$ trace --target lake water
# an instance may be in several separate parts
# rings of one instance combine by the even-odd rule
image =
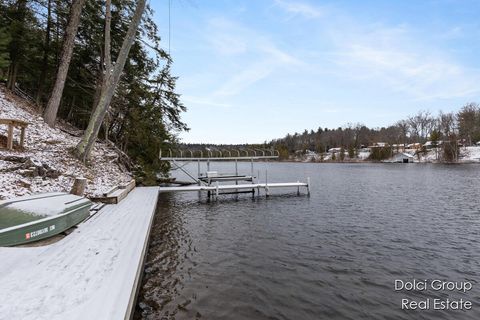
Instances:
[[[264,180],[268,169],[268,182],[283,182],[312,179],[311,197],[296,194],[296,190],[276,191],[270,198],[260,197],[253,200],[249,195],[219,197],[219,201],[210,203],[196,193],[161,194],[155,219],[142,287],[140,292],[135,318],[149,319],[480,319],[480,165],[367,164],[261,163],[255,165],[255,173],[260,172],[260,180]],[[468,292],[441,290],[395,291],[395,280],[410,281],[426,281],[429,286],[435,279],[473,284]],[[472,301],[472,310],[433,310],[433,299],[463,300]],[[430,310],[402,310],[402,299],[421,301],[430,299]],[[213,164],[211,170],[234,172],[232,163]],[[250,173],[250,164],[242,163],[239,168],[242,173]],[[189,167],[196,173],[196,164]]]

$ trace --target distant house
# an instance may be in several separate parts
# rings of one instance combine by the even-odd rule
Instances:
[[[431,141],[427,141],[423,146],[428,149],[431,149],[442,145],[443,143],[443,141],[437,141],[435,142]]]
[[[342,148],[338,147],[336,148],[330,148],[328,151],[328,153],[336,153],[340,152]]]
[[[409,149],[413,149],[417,150],[422,148],[422,144],[420,143],[411,143],[413,144],[408,144],[406,148]]]
[[[319,159],[319,155],[315,152],[307,149],[305,152],[305,160],[308,161],[314,161],[318,159]]]
[[[376,148],[389,147],[389,144],[385,142],[377,142],[372,145],[368,147],[370,148]]]
[[[398,152],[402,151],[401,152],[405,151],[405,145],[403,144],[392,144],[392,147],[394,151],[400,151]]]
[[[397,153],[392,157],[391,162],[396,163],[413,163],[414,157],[411,155],[410,154],[401,152],[402,153]]]

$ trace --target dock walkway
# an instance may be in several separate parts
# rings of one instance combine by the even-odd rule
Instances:
[[[104,320],[115,319],[128,319],[134,309],[134,299],[142,271],[143,261],[147,248],[150,227],[152,223],[158,197],[158,187],[136,188],[119,205],[108,205],[90,219],[83,223],[71,234],[58,242],[42,247],[14,248],[0,248],[0,319],[100,319]]]

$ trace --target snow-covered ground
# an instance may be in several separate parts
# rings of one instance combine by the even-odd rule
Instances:
[[[442,157],[442,149],[438,148],[437,150],[433,149],[428,150],[426,154],[420,153],[419,155],[416,153],[417,149],[406,149],[404,153],[412,156],[415,163],[432,163],[441,161]],[[480,163],[480,146],[472,146],[468,147],[461,147],[459,150],[459,154],[458,163]],[[293,160],[306,162],[315,161],[332,161],[332,153],[324,153],[323,158],[319,155],[311,152],[310,153],[301,157],[297,156]],[[358,160],[361,161],[368,161],[371,152],[362,150],[358,152],[357,158],[351,159],[345,153],[345,162]],[[340,156],[341,155],[337,152],[335,155],[337,162]]]
[[[86,195],[91,196],[100,194],[114,186],[131,180],[131,174],[118,163],[119,154],[112,147],[104,143],[97,143],[92,153],[92,160],[89,166],[84,165],[70,154],[70,150],[75,147],[80,138],[64,132],[59,129],[54,129],[45,124],[38,112],[31,106],[21,99],[5,91],[4,87],[0,85],[0,118],[17,119],[27,121],[29,125],[26,131],[25,150],[8,151],[0,148],[0,200],[41,192],[64,191],[68,192],[71,188],[75,177],[87,177]],[[0,140],[6,141],[6,133],[7,129],[5,125],[0,125]],[[10,156],[28,158],[28,162],[8,161]],[[19,140],[19,131],[15,130],[15,139]],[[38,168],[41,172],[30,170],[33,166]]]
[[[480,146],[470,146],[468,147],[460,147],[459,152],[458,163],[480,163]],[[426,154],[420,153],[420,156],[415,154],[415,150],[410,150],[408,149],[404,152],[413,156],[414,162],[424,163],[428,163],[439,162],[442,158],[442,149],[438,148],[437,150],[433,149],[428,150]]]
[[[480,162],[480,146],[472,146],[470,147],[462,148],[460,149],[460,153],[459,162]]]
[[[358,157],[360,160],[364,160],[368,159],[369,155],[370,157],[370,152],[368,151],[362,151],[358,152]]]
[[[129,318],[137,282],[142,270],[142,263],[146,249],[149,231],[154,213],[159,191],[156,187],[134,189],[119,205],[108,205],[90,219],[81,224],[68,237],[47,246],[22,248],[16,247],[0,247],[0,319],[43,319],[47,320],[74,319],[91,319],[112,320]]]

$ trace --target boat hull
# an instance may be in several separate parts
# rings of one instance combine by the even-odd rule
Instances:
[[[68,207],[62,212],[56,215],[49,216],[29,222],[2,229],[0,229],[0,246],[12,246],[29,243],[47,238],[58,234],[76,225],[89,217],[91,204],[90,200],[82,198],[76,201],[75,205]]]

